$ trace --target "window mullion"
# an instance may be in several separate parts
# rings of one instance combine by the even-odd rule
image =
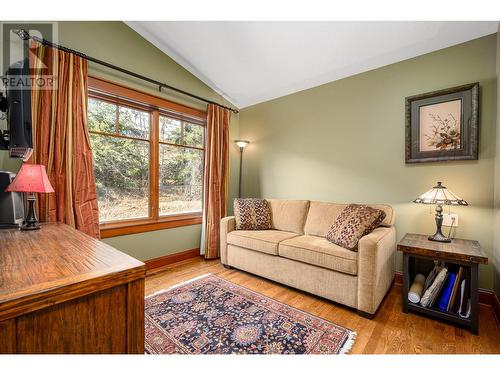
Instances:
[[[116,105],[115,116],[115,133],[118,134],[119,134],[119,107],[120,106]]]
[[[150,123],[150,163],[149,167],[150,171],[150,217],[156,221],[159,217],[159,114],[158,110],[154,110],[151,116],[152,120]]]
[[[181,129],[180,144],[183,145],[185,144],[184,137],[185,127],[185,123],[183,120],[181,123]]]

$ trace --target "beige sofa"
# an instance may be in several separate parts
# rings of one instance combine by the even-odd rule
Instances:
[[[394,211],[389,205],[375,205],[371,206],[385,211],[386,217],[379,227],[359,240],[357,251],[348,250],[327,241],[325,236],[334,219],[347,205],[323,202],[269,199],[272,215],[272,230],[251,231],[235,230],[235,216],[222,218],[220,231],[221,261],[225,266],[240,269],[357,309],[360,315],[372,318],[394,279],[394,255],[396,248],[396,235],[394,225]]]

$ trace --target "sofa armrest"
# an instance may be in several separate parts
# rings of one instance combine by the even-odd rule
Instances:
[[[390,227],[379,227],[369,234],[361,238],[358,244],[358,297],[357,309],[369,314],[374,314],[391,285],[395,274],[394,267],[394,256],[396,249],[396,229],[392,226]]]
[[[220,255],[222,264],[227,264],[227,234],[235,230],[236,225],[234,216],[229,216],[221,219],[220,228]]]

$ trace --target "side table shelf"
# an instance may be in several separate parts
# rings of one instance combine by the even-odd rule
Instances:
[[[398,244],[398,251],[403,252],[403,289],[402,294],[403,312],[412,311],[435,318],[440,319],[466,327],[474,334],[478,334],[478,264],[488,264],[488,258],[482,253],[480,245],[477,241],[455,239],[450,243],[441,243],[428,240],[427,236],[418,234],[406,234]],[[453,311],[444,311],[431,306],[427,307],[408,301],[408,292],[412,281],[417,273],[422,273],[426,276],[433,267],[435,260],[441,261],[453,268],[464,267],[466,276],[470,283],[470,296],[471,312],[469,317],[465,318]]]

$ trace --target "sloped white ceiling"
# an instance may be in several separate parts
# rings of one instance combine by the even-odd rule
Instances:
[[[134,30],[239,108],[245,107],[383,66],[497,32],[497,22],[377,22],[373,21],[291,22],[219,22],[197,21],[189,22],[151,21],[126,22]]]

